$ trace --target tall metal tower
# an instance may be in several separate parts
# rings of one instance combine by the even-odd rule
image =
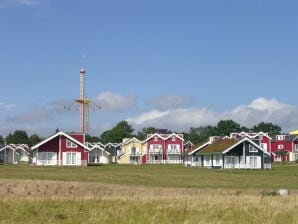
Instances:
[[[81,69],[80,72],[80,98],[75,100],[79,105],[80,107],[80,132],[84,134],[85,134],[88,132],[89,116],[89,103],[92,101],[88,99],[85,92],[85,71],[82,67]]]

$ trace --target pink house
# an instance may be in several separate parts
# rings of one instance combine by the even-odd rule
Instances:
[[[41,142],[31,148],[33,154],[32,163],[35,165],[61,165],[82,166],[86,166],[88,162],[89,152],[92,150],[84,144],[85,140],[85,134],[72,133],[68,134],[60,131]]]
[[[162,134],[154,133],[156,134],[152,134],[148,135],[146,140],[145,141],[146,147],[146,151],[145,155],[143,155],[142,159],[142,163],[145,164],[178,164],[182,163],[182,154],[184,151],[183,143],[184,143],[183,135],[174,133],[172,134]]]

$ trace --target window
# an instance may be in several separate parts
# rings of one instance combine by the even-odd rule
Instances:
[[[77,163],[77,153],[75,152],[67,152],[66,155],[66,165],[76,165]]]
[[[257,168],[257,157],[252,157],[254,156],[250,157],[250,168]]]
[[[276,137],[278,141],[280,141],[284,140],[284,136],[282,135],[277,135]]]
[[[137,148],[133,147],[131,149],[131,154],[136,154],[136,149]]]
[[[154,149],[160,149],[161,148],[159,144],[153,144],[152,147]]]
[[[210,156],[205,156],[205,164],[206,166],[210,166],[211,165],[210,162],[211,159]]]
[[[295,152],[298,152],[298,144],[295,144],[294,147]]]
[[[214,155],[214,165],[216,166],[220,165],[220,155]]]
[[[158,141],[158,137],[156,137],[158,136],[154,137],[154,141]]]
[[[173,143],[175,140],[176,142],[176,137],[174,135],[172,138]]]
[[[67,139],[66,142],[66,147],[69,148],[77,148],[77,144],[76,144],[71,141]]]
[[[253,145],[249,145],[249,152],[258,152],[258,151]]]
[[[268,146],[267,143],[260,143],[261,148],[263,148],[266,152],[268,150]]]
[[[38,154],[38,158],[39,162],[43,165],[54,165],[56,161],[56,153],[52,152],[39,152]]]
[[[279,151],[280,150],[284,149],[284,145],[280,144],[278,146]]]
[[[178,144],[172,144],[168,145],[168,153],[176,153],[174,154],[179,153],[179,148],[180,148]]]

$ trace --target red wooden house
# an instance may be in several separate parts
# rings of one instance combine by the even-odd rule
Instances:
[[[89,153],[92,150],[84,144],[85,140],[85,135],[83,134],[72,133],[68,134],[60,131],[41,142],[31,148],[33,154],[32,163],[35,165],[58,165],[87,166]]]
[[[276,135],[272,137],[271,146],[272,159],[276,162],[283,161],[294,161],[298,159],[298,137],[294,135]]]
[[[144,163],[149,164],[178,164],[182,163],[182,154],[184,150],[183,144],[184,142],[183,135],[174,133],[172,134],[162,134],[154,133],[156,134],[152,134],[148,135],[146,140],[145,141],[147,146],[145,155],[143,155],[142,161],[143,165]]]

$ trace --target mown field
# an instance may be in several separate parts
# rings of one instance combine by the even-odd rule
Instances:
[[[0,179],[29,179],[50,180],[73,181],[92,182],[139,186],[169,187],[206,188],[224,188],[247,189],[274,189],[283,188],[296,189],[298,186],[298,167],[295,163],[288,165],[280,165],[274,166],[273,170],[220,170],[184,167],[180,165],[145,165],[141,166],[125,165],[111,165],[83,167],[33,167],[25,165],[21,166],[5,165],[0,165]]]
[[[283,166],[279,165],[272,170],[261,171],[241,170],[213,170],[194,168],[187,168],[180,166],[137,166],[119,165],[84,167],[40,167],[0,165],[0,223],[298,223],[298,166],[293,164]],[[290,196],[279,196],[274,193],[278,188],[286,188],[290,190]]]

